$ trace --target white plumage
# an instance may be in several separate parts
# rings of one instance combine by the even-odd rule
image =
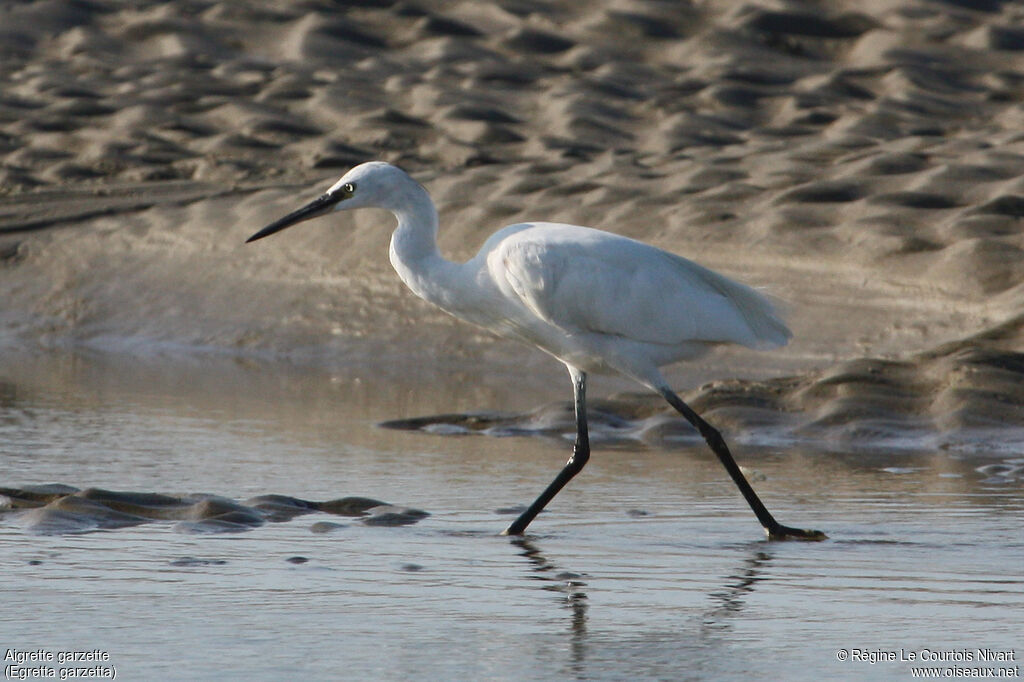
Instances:
[[[382,162],[369,162],[353,168],[318,199],[264,228],[247,241],[259,239],[301,221],[333,211],[373,206],[390,210],[399,220],[390,244],[390,260],[402,280],[419,296],[458,317],[503,335],[537,346],[565,363],[573,380],[578,427],[574,454],[556,480],[505,532],[521,533],[536,515],[583,466],[589,457],[585,401],[586,373],[615,370],[659,392],[699,430],[722,461],[771,537],[823,538],[823,533],[783,527],[771,517],[735,464],[721,436],[673,393],[658,369],[664,365],[698,356],[716,344],[732,343],[764,350],[786,344],[791,334],[768,300],[755,290],[679,256],[638,241],[599,230],[561,223],[535,222],[510,225],[491,236],[474,257],[462,265],[445,260],[437,248],[438,213],[426,190],[399,168]]]

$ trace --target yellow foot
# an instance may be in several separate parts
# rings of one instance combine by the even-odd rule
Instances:
[[[814,530],[798,529],[779,525],[773,528],[765,529],[769,540],[773,541],[780,540],[822,541],[829,537],[823,532],[818,530]]]

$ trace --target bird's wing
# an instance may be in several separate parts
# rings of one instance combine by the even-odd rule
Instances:
[[[790,334],[767,300],[751,288],[728,279],[690,261],[641,242],[597,230],[564,225],[546,224],[514,233],[497,245],[488,258],[492,276],[501,276],[522,303],[538,317],[570,333],[598,333],[616,335],[647,342],[669,345],[691,341],[738,343],[760,349],[786,344]]]

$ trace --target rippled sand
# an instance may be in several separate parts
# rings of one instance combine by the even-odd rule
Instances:
[[[334,366],[366,362],[489,362],[504,355],[543,369],[545,360],[444,317],[407,294],[385,262],[390,218],[373,213],[322,220],[270,245],[241,246],[251,231],[310,197],[353,163],[378,157],[402,164],[424,182],[440,205],[442,250],[465,259],[503,223],[538,218],[589,224],[653,242],[766,288],[787,304],[796,340],[780,354],[728,356],[709,378],[794,378],[691,395],[740,430],[774,412],[780,429],[837,440],[893,437],[906,429],[929,443],[954,439],[962,427],[1024,424],[1015,382],[1022,270],[1020,220],[1024,214],[1020,10],[1014,3],[873,2],[823,9],[728,3],[485,4],[453,1],[425,5],[387,4],[348,10],[273,2],[201,3],[185,12],[172,2],[144,6],[28,2],[3,9],[8,40],[0,102],[0,269],[6,292],[0,307],[3,344],[88,347],[137,353],[199,350]],[[756,405],[722,405],[735,391],[750,393]]]
[[[30,533],[55,535],[124,528],[161,521],[174,522],[173,530],[185,533],[226,533],[247,531],[271,522],[283,522],[305,514],[322,513],[359,518],[362,523],[381,526],[412,524],[429,514],[421,510],[409,509],[362,497],[349,497],[322,502],[315,502],[282,495],[262,495],[240,502],[211,494],[177,495],[115,491],[92,488],[80,490],[68,485],[55,484],[0,489],[0,514],[10,515]],[[319,520],[310,527],[313,532],[328,532],[343,525]]]
[[[760,381],[744,380],[713,381],[688,392],[684,397],[700,413],[744,443],[762,445],[814,444],[820,447],[897,450],[940,449],[958,451],[1020,452],[1024,446],[1021,417],[1024,403],[1024,356],[1011,349],[1019,346],[1021,319],[1016,319],[985,334],[901,359],[858,358],[798,376],[783,376]],[[604,443],[632,442],[664,447],[678,441],[701,442],[698,434],[655,394],[623,393],[589,403],[592,438]],[[479,433],[498,436],[565,433],[574,431],[574,414],[570,400],[544,405],[524,413],[483,412],[421,416],[385,422],[386,427],[446,434]]]

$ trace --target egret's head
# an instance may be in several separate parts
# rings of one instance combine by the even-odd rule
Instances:
[[[410,194],[423,191],[419,184],[402,170],[388,163],[376,161],[362,164],[351,169],[322,195],[306,205],[275,221],[250,237],[246,242],[252,242],[304,221],[336,211],[365,207],[376,207],[392,209],[402,206],[408,199]]]

